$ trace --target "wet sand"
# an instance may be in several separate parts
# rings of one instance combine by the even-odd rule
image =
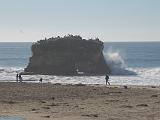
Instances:
[[[160,120],[160,86],[125,86],[127,87],[121,86],[113,86],[91,85],[84,85],[80,84],[74,85],[48,84],[50,83],[41,84],[35,83],[8,83],[2,82],[0,85],[0,116],[15,116],[24,118],[27,120]]]

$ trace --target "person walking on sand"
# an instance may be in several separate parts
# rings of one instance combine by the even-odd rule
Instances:
[[[108,82],[108,85],[110,85],[109,80],[109,76],[107,74],[105,78],[106,80],[106,86]]]
[[[16,77],[16,82],[18,82],[19,74],[17,72]]]

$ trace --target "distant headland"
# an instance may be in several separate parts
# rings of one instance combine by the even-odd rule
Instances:
[[[31,48],[32,52],[32,55],[27,66],[24,71],[25,74],[35,74],[56,75],[102,75],[110,73],[110,69],[105,61],[103,54],[103,50],[104,46],[103,47],[103,42],[98,39],[99,38],[93,39],[89,39],[87,40],[78,35],[66,35],[68,36],[60,37],[53,37],[48,39],[40,40],[33,44]]]

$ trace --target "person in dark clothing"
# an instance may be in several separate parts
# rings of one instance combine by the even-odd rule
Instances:
[[[39,82],[42,83],[42,78],[40,78]]]
[[[110,85],[109,80],[109,76],[107,74],[105,78],[106,80],[106,86],[108,82],[108,85]]]
[[[18,82],[19,74],[17,72],[16,77],[16,82]]]
[[[21,83],[23,79],[22,78],[21,74],[19,74],[19,80]]]

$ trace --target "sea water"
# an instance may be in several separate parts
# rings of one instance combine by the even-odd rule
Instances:
[[[103,53],[106,59],[106,61],[110,67],[112,71],[112,75],[111,75],[109,80],[112,85],[160,85],[160,42],[108,42],[104,43],[104,49]],[[24,69],[27,65],[32,54],[31,51],[31,47],[32,43],[0,43],[0,81],[9,82],[15,82],[16,80],[16,73],[18,73],[24,70]],[[42,75],[22,75],[23,79],[27,82],[38,82],[38,80],[42,77],[44,82],[58,83],[69,84],[75,84],[79,83],[88,84],[105,84],[105,77],[103,76],[79,76],[81,77],[75,76],[70,77],[68,76],[64,76]]]

